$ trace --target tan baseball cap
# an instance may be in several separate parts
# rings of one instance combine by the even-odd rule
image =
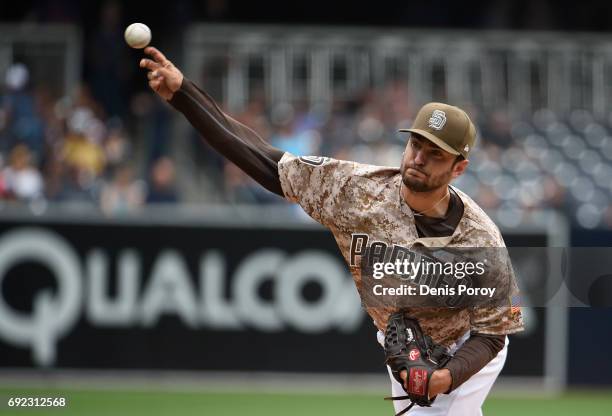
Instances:
[[[467,158],[474,145],[476,136],[476,131],[474,126],[466,112],[457,107],[442,103],[433,102],[425,105],[420,109],[410,129],[400,129],[399,132],[411,132],[423,136],[444,150],[455,155],[461,155]]]

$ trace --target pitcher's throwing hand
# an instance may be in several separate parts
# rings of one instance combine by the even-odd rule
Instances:
[[[153,47],[148,47],[144,49],[145,54],[149,55],[152,59],[143,58],[140,62],[140,67],[148,69],[147,77],[149,81],[150,88],[159,95],[166,100],[170,100],[175,92],[180,88],[183,80],[183,75],[180,70],[157,49]]]

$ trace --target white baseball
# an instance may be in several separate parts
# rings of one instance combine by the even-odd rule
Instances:
[[[145,47],[150,43],[152,35],[150,30],[148,26],[142,23],[133,23],[128,26],[125,31],[124,36],[125,40],[130,47],[137,49],[141,49]]]

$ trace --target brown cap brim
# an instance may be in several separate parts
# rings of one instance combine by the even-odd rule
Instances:
[[[460,155],[461,153],[457,151],[450,146],[446,143],[429,132],[423,130],[417,129],[400,129],[399,132],[409,132],[417,134],[424,137],[432,142],[444,150],[454,155]]]

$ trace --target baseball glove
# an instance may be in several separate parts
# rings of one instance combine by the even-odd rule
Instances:
[[[384,344],[386,363],[390,368],[393,376],[405,389],[407,396],[391,397],[386,397],[385,400],[402,400],[409,399],[412,403],[395,416],[399,416],[407,412],[415,404],[428,407],[436,400],[428,396],[429,383],[432,373],[446,364],[451,357],[448,353],[446,348],[433,342],[429,336],[424,335],[417,320],[405,316],[401,311],[390,316],[386,327]],[[400,376],[402,369],[407,371],[407,391],[403,380]]]

